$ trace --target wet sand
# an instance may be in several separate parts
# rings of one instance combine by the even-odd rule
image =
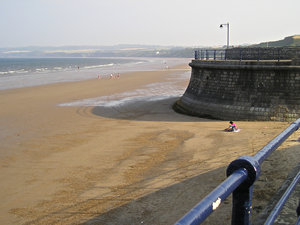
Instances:
[[[0,137],[1,141],[0,152],[0,171],[1,187],[0,224],[173,224],[221,182],[225,179],[225,170],[227,165],[236,158],[243,155],[253,155],[290,124],[285,122],[255,122],[235,121],[242,130],[238,133],[226,133],[222,130],[228,125],[228,121],[217,121],[177,114],[171,108],[177,97],[173,97],[151,101],[138,101],[112,107],[82,106],[62,107],[58,104],[136,90],[148,84],[161,82],[178,75],[178,70],[185,71],[189,66],[182,66],[166,70],[122,74],[120,79],[90,80],[0,91]],[[300,136],[299,131],[290,137],[288,141],[264,163],[264,167],[254,195],[260,197],[253,201],[254,216],[259,212],[275,192],[289,171],[299,163],[299,143],[294,141]],[[230,198],[218,210],[222,216],[218,217],[213,215],[206,224],[226,224],[230,218]],[[178,85],[184,87],[188,86],[188,79],[184,81],[179,80]]]

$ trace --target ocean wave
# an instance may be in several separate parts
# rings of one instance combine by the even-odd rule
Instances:
[[[104,67],[108,66],[112,66],[116,64],[112,63],[109,63],[111,64],[98,65],[88,66],[84,66],[84,69],[91,69]]]
[[[132,63],[135,64],[135,65],[145,63],[145,61],[140,61]]]
[[[36,68],[35,71],[38,72],[45,72],[49,71],[48,68]]]
[[[22,74],[30,72],[24,69],[20,69],[22,70],[14,70],[4,71],[0,71],[0,75],[4,75],[11,74],[9,75],[14,74]]]
[[[52,69],[57,70],[62,70],[64,68],[60,67],[55,67]]]
[[[22,70],[18,70],[15,72],[19,74],[26,73],[30,72],[24,69],[20,69]]]

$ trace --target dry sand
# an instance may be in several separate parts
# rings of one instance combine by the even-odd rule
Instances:
[[[0,177],[1,181],[0,204],[0,224],[129,224],[173,224],[221,182],[225,179],[225,170],[229,162],[242,155],[253,155],[290,124],[285,122],[249,122],[235,121],[242,131],[238,133],[226,133],[221,130],[228,125],[228,121],[216,121],[187,116],[175,113],[171,107],[177,98],[171,98],[149,102],[141,102],[108,108],[100,107],[60,107],[59,104],[89,98],[111,95],[140,88],[144,85],[166,80],[178,73],[178,69],[187,69],[186,65],[172,70],[130,73],[122,75],[120,79],[108,80],[93,80],[0,91]],[[255,188],[258,200],[253,200],[254,216],[259,212],[274,193],[287,174],[299,161],[299,143],[294,141],[300,135],[298,131],[290,137],[288,141],[264,163],[263,173]],[[228,224],[230,217],[230,200],[228,198],[206,224]],[[178,85],[187,86],[189,80],[179,81]]]

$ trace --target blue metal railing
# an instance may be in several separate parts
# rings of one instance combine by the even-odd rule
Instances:
[[[253,185],[260,175],[260,167],[263,161],[274,151],[294,132],[300,128],[300,119],[298,119],[263,148],[254,156],[243,156],[230,163],[226,172],[228,178],[223,182],[191,210],[175,224],[178,225],[199,225],[213,212],[217,209],[220,204],[232,193],[233,194],[232,215],[231,225],[249,225],[251,212],[252,198]],[[298,174],[284,195],[285,196],[290,194],[296,185],[300,178],[299,172]],[[270,222],[275,220],[281,208],[277,211],[278,205],[270,215],[271,217]],[[282,207],[287,198],[282,200],[280,200],[278,204]],[[298,224],[300,223],[300,218]]]
[[[288,199],[292,192],[296,186],[300,179],[300,170],[297,175],[295,177],[290,185],[276,205],[273,210],[270,214],[266,221],[264,225],[269,225],[273,224],[273,223],[277,217],[277,216],[281,210],[284,205],[284,204]]]
[[[218,60],[226,60],[226,50],[196,50],[195,53],[195,59],[206,60],[211,60],[209,59]]]

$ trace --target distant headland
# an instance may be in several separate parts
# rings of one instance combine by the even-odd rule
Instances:
[[[91,46],[87,45],[77,46],[30,46],[26,47],[4,48],[0,48],[0,58],[15,58],[38,57],[42,58],[45,57],[171,57],[192,58],[194,53],[194,49],[221,49],[227,46],[199,46],[195,47],[179,46],[170,46],[148,45],[124,44],[120,45],[106,46]],[[241,47],[295,47],[300,46],[300,35],[293,35],[277,41],[269,41],[263,42],[259,44],[249,45],[244,45]]]
[[[276,41],[273,41],[263,42],[259,44],[251,45],[251,47],[300,47],[300,35],[292,35],[294,36],[289,36],[284,38],[284,39]]]

